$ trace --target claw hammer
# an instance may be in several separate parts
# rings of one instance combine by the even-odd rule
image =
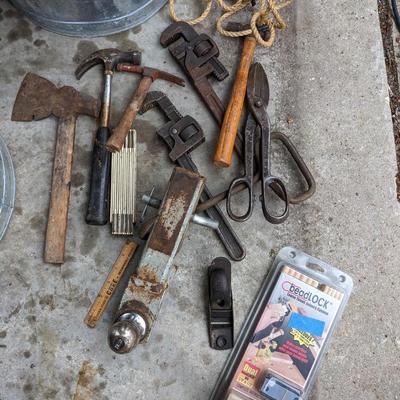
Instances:
[[[101,111],[100,114],[100,121],[93,147],[91,176],[89,198],[86,219],[87,224],[94,225],[105,225],[108,220],[110,173],[110,153],[105,149],[105,144],[110,134],[109,124],[110,116],[111,90],[112,78],[117,64],[123,62],[135,64],[140,64],[141,60],[141,53],[137,51],[133,51],[123,52],[114,48],[109,48],[97,51],[88,56],[77,68],[75,72],[76,78],[79,79],[90,69],[94,66],[100,63],[104,64],[104,84]]]

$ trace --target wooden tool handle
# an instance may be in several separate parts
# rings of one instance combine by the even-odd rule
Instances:
[[[135,91],[133,95],[129,104],[125,110],[123,115],[117,126],[113,131],[111,136],[108,140],[106,144],[106,148],[111,152],[120,151],[124,143],[126,137],[138,112],[140,109],[152,83],[152,78],[146,76],[141,79],[138,87]]]
[[[84,320],[84,321],[89,327],[94,328],[98,322],[101,316],[104,312],[129,262],[133,256],[138,246],[136,242],[128,241],[124,245],[120,253],[98,294],[95,300],[91,306]]]
[[[240,64],[236,76],[229,103],[226,112],[225,112],[223,124],[221,129],[219,139],[214,157],[214,164],[219,167],[229,167],[231,163],[232,155],[239,124],[245,96],[249,71],[254,55],[256,44],[255,37],[249,36],[245,38]]]
[[[64,257],[69,201],[74,143],[76,115],[72,115],[64,118],[60,118],[58,124],[55,155],[54,159],[53,170],[50,205],[48,217],[44,256],[44,261],[48,263],[61,264],[64,262]]]

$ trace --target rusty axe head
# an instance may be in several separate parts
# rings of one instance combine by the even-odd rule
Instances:
[[[80,79],[84,74],[84,73],[94,66],[103,63],[104,65],[104,73],[110,73],[114,72],[117,64],[120,63],[128,63],[138,65],[141,63],[141,53],[135,50],[124,52],[114,48],[105,49],[99,50],[91,54],[85,59],[80,63],[75,72],[76,79]]]
[[[52,114],[58,118],[70,115],[84,114],[89,116],[96,117],[99,115],[100,107],[100,102],[91,96],[82,94],[75,89],[69,86],[58,88],[51,82],[44,78],[29,72],[25,77],[20,87],[13,107],[12,116],[12,121],[28,121],[44,119]]]

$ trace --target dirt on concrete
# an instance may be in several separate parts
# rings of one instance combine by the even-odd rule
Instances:
[[[396,29],[392,17],[392,11],[389,0],[378,0],[378,9],[380,21],[385,59],[387,74],[389,89],[390,105],[392,117],[394,138],[395,143],[398,171],[396,176],[397,196],[398,201],[400,201],[400,92],[398,72],[398,64],[396,58],[395,46],[400,44],[400,37],[396,36]]]

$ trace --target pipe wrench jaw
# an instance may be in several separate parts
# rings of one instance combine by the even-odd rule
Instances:
[[[165,140],[171,138],[174,144],[169,154],[170,159],[174,162],[183,155],[192,151],[205,141],[204,133],[198,122],[190,116],[185,116],[175,123],[171,121],[158,130],[157,134]]]

